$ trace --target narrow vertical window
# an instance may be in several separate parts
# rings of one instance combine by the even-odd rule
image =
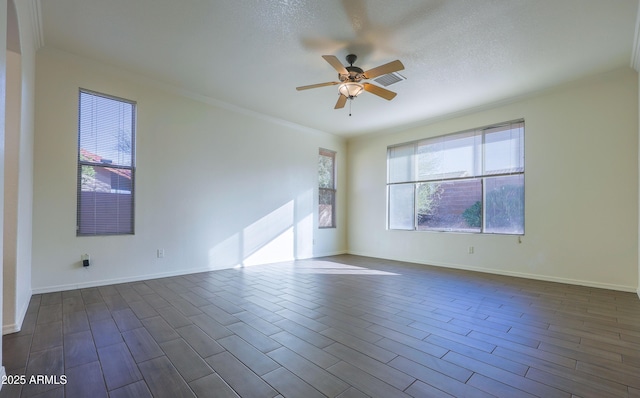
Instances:
[[[319,207],[318,211],[319,217],[319,228],[336,228],[336,214],[335,205],[336,201],[335,162],[335,152],[324,149],[319,149],[319,156],[318,170],[319,178]]]
[[[135,129],[135,102],[80,89],[79,98],[78,149],[77,158],[77,236],[128,234],[134,234],[134,183],[135,171],[134,167]]]

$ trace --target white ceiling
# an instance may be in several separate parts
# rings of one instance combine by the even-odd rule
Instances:
[[[44,0],[40,5],[45,46],[84,56],[138,73],[187,91],[311,128],[347,137],[372,132],[396,129],[526,94],[603,71],[630,65],[638,4],[638,0],[327,0]],[[349,52],[358,55],[357,66],[367,69],[398,59],[404,63],[406,80],[387,87],[399,94],[390,102],[365,92],[351,103],[353,116],[349,117],[349,104],[342,110],[333,110],[338,94],[336,85],[298,92],[294,87],[337,80],[337,72],[320,57],[335,54],[342,62]]]

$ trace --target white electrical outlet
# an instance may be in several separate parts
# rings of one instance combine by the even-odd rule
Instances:
[[[165,254],[165,253],[164,249],[157,249],[157,258],[164,258]]]

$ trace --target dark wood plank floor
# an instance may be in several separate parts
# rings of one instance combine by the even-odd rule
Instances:
[[[636,294],[430,267],[347,255],[319,259],[219,271],[33,296],[21,332],[3,336],[3,359],[8,375],[26,375],[27,385],[3,385],[0,397],[261,397],[453,397],[640,397],[640,301]],[[32,375],[66,376],[67,384],[44,383],[28,384]]]

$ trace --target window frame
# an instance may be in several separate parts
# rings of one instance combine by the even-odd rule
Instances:
[[[136,135],[137,113],[137,102],[135,101],[79,87],[78,94],[77,166],[76,205],[76,237],[104,236],[135,235],[135,209],[136,205],[135,198],[136,174]],[[124,165],[87,160],[82,153],[82,99],[83,95],[89,95],[120,102],[132,106],[131,110],[130,165]],[[82,221],[82,189],[83,167],[90,167],[102,169],[109,169],[127,172],[130,176],[130,200],[131,204],[129,222],[129,226],[126,232],[117,227],[113,230],[96,232],[97,228],[98,222],[94,222],[94,232],[81,231]],[[116,179],[121,180],[122,176],[117,174]],[[112,193],[121,194],[120,192],[110,192]],[[110,175],[112,182],[114,176]],[[97,158],[101,156],[96,154]]]
[[[318,229],[328,229],[337,228],[336,217],[336,199],[337,193],[336,168],[337,170],[336,161],[336,156],[337,152],[324,148],[320,148],[318,154],[318,163],[321,156],[327,157],[332,159],[331,179],[332,183],[332,187],[322,187],[320,183],[320,170],[318,170]],[[321,222],[323,212],[321,210],[323,193],[331,196],[331,225],[322,225]]]
[[[491,235],[510,235],[523,236],[525,231],[525,123],[523,118],[443,135],[426,138],[399,144],[387,146],[386,219],[386,230],[392,230],[486,234]],[[474,180],[480,180],[480,211],[481,221],[478,230],[466,230],[458,227],[444,228],[420,228],[419,221],[419,188],[420,184],[439,183],[472,182]],[[430,177],[419,176],[419,159],[418,150],[421,145],[428,145],[440,141],[447,143],[466,136],[479,137],[479,144],[475,142],[471,149],[474,157],[468,161],[473,164],[473,170],[470,175],[462,176],[445,176],[446,172],[442,173],[439,177],[435,174]],[[487,181],[511,176],[521,176],[522,196],[521,232],[497,232],[496,227],[488,227],[486,214],[487,206]],[[521,128],[520,146],[521,151],[518,155],[521,159],[521,166],[503,172],[491,170],[487,171],[486,165],[487,161],[486,153],[487,149],[486,136],[501,131],[507,131]],[[412,224],[409,228],[409,211],[401,206],[397,209],[405,216],[404,221],[392,220],[392,201],[393,191],[398,192],[399,186],[413,186],[413,197],[404,199],[411,201]],[[397,166],[393,167],[392,162],[402,162],[400,168],[400,174],[406,173],[404,177],[398,177]],[[402,155],[394,157],[391,152],[395,150],[405,151],[404,160]]]

